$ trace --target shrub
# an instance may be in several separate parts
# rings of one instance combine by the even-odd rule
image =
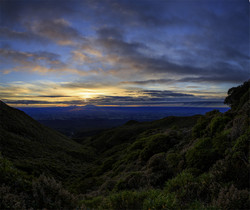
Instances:
[[[215,181],[222,182],[229,182],[232,178],[232,173],[230,173],[230,162],[225,159],[220,159],[222,160],[219,160],[211,167],[209,171],[212,176],[217,180]]]
[[[161,152],[165,152],[175,144],[175,139],[169,137],[169,136],[162,134],[157,134],[152,136],[151,136],[147,138],[146,144],[144,148],[141,152],[140,156],[142,160],[146,161],[153,155]]]
[[[103,197],[99,196],[98,197],[94,197],[89,199],[85,199],[81,201],[81,205],[82,204],[87,207],[88,210],[88,208],[93,209],[97,209],[101,206],[104,199]]]
[[[250,141],[249,138],[250,132],[247,132],[247,133],[243,135],[238,138],[233,146],[232,150],[233,152],[233,156],[234,158],[238,158],[242,160],[246,163],[248,162],[249,150],[249,149],[250,144],[249,146]]]
[[[163,185],[168,179],[172,177],[173,174],[171,170],[168,168],[166,160],[166,156],[165,153],[160,153],[152,156],[147,163],[147,179],[150,186],[157,187],[163,187]]]
[[[219,116],[215,116],[211,121],[209,125],[210,130],[211,134],[212,135],[213,135],[223,130],[226,125],[226,124],[230,119],[230,118],[221,114]]]
[[[183,157],[180,153],[174,152],[176,153],[168,153],[166,157],[166,161],[168,166],[173,172],[177,173],[182,170],[184,158]]]
[[[249,193],[247,190],[239,190],[233,185],[232,185],[229,187],[222,188],[218,196],[218,198],[213,200],[213,205],[221,209],[233,210],[238,209],[248,209],[250,208]]]
[[[197,121],[197,122],[195,126],[194,126],[192,130],[192,134],[193,138],[198,138],[202,137],[205,133],[205,130],[209,122],[209,119],[207,117],[203,116]]]
[[[196,200],[201,201],[208,203],[211,199],[213,191],[212,191],[214,186],[213,185],[215,184],[213,178],[210,174],[206,173],[203,174],[197,177],[194,176],[192,170],[184,170],[184,171],[172,179],[166,182],[164,190],[165,190],[166,194],[171,193],[175,193],[178,203],[188,204]],[[195,171],[194,169],[194,173],[196,173]]]
[[[230,135],[232,140],[234,140],[238,138],[239,137],[244,134],[244,133],[247,129],[247,126],[249,126],[249,122],[245,122],[247,121],[242,117],[240,116],[236,116],[233,120],[232,123],[233,125],[232,126]]]
[[[143,205],[143,209],[147,210],[150,209],[176,209],[177,207],[176,199],[174,194],[173,193],[165,194],[162,191],[158,190],[152,190],[148,192],[148,195],[146,199],[144,200]]]
[[[3,186],[0,186],[0,209],[6,209],[21,210],[25,210],[26,208],[25,199],[25,195],[22,193],[19,194],[12,192],[10,187],[5,185],[1,185]]]
[[[138,189],[146,185],[146,181],[145,177],[142,172],[130,172],[126,177],[119,180],[116,185],[114,189],[118,191],[128,189],[126,190]]]
[[[101,192],[107,192],[112,191],[116,184],[116,181],[111,179],[106,180],[100,187],[99,190]]]
[[[219,182],[224,183],[232,182],[238,189],[242,189],[250,187],[249,186],[249,175],[250,169],[249,171],[249,166],[245,165],[245,164],[241,159],[235,158],[234,159],[234,155],[230,150],[230,154],[225,157],[225,159],[219,160],[210,168],[210,173],[213,175],[215,180]]]
[[[229,134],[230,130],[226,130],[226,131],[221,132],[216,135],[216,136],[212,138],[212,143],[213,147],[217,154],[220,154],[218,155],[223,156],[226,149],[229,148],[230,148],[231,144],[230,137],[229,139]]]
[[[202,170],[206,170],[217,160],[218,156],[212,146],[212,142],[210,138],[205,138],[201,139],[198,139],[198,140],[193,147],[188,150],[186,154],[186,160],[189,167],[195,167]]]
[[[16,169],[10,161],[2,157],[0,153],[0,184],[6,184],[10,186],[15,186],[16,188],[20,188],[21,190],[27,186],[25,185],[29,185],[29,183],[28,177],[25,173],[20,171]]]
[[[183,172],[172,179],[166,182],[164,190],[165,190],[166,194],[171,193],[175,193],[176,196],[179,201],[182,200],[180,201],[188,202],[194,198],[195,198],[195,196],[193,192],[193,190],[197,188],[194,176],[191,173],[184,171]],[[188,185],[188,189],[187,187]]]
[[[63,188],[61,184],[56,182],[54,178],[48,178],[43,175],[41,175],[35,182],[34,180],[32,184],[34,203],[36,208],[40,208],[57,209],[65,208],[72,209],[76,207],[77,203],[77,198],[75,197],[66,190]]]
[[[95,186],[99,180],[98,181],[96,177],[86,177],[82,178],[82,177],[80,178],[74,182],[71,188],[75,190],[76,192],[87,193],[91,187]]]
[[[112,165],[115,163],[116,159],[116,157],[115,156],[111,156],[111,157],[106,158],[100,167],[98,167],[98,168],[94,173],[94,175],[98,176],[99,175],[100,175],[109,170],[112,169]]]
[[[139,150],[134,150],[136,151],[129,152],[126,157],[125,160],[126,158],[126,162],[130,162],[136,160],[139,156],[141,151]]]
[[[103,203],[102,208],[107,209],[115,209],[113,210],[121,209],[125,209],[129,210],[134,209],[140,209],[142,208],[144,199],[147,197],[147,192],[129,191],[121,191],[121,192],[113,194],[112,194],[105,199]]]

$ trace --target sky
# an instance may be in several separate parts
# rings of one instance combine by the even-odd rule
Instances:
[[[196,106],[221,106],[229,88],[239,85],[250,78],[250,18],[249,13],[250,7],[249,0],[66,0],[0,0],[0,99],[12,106],[82,106],[88,104],[103,106],[183,106],[187,105]]]

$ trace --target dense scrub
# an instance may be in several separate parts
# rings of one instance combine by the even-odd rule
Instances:
[[[53,178],[47,177],[43,174],[36,178],[25,173],[15,168],[11,162],[1,156],[0,157],[0,209],[31,209],[29,208],[38,209],[44,208],[49,209],[60,209],[64,208],[71,209],[81,206],[79,202],[81,198],[72,194],[63,188],[62,184],[58,182]]]
[[[181,124],[176,117],[166,118],[167,124],[164,120],[153,122],[148,128],[136,133],[136,135],[129,135],[130,138],[125,138],[124,145],[119,152],[114,152],[118,147],[113,147],[100,154],[100,163],[104,163],[109,159],[109,167],[101,173],[90,175],[103,180],[103,183],[96,187],[94,193],[87,193],[83,203],[90,208],[99,209],[187,209],[249,209],[249,138],[250,134],[249,119],[250,108],[249,91],[249,81],[238,87],[230,89],[224,102],[231,106],[231,110],[223,114],[216,110],[207,113],[203,116],[199,116],[193,123],[181,120]],[[90,141],[96,142],[100,137],[93,137]],[[98,171],[100,166],[96,166],[95,171]],[[110,138],[107,134],[106,139]],[[132,126],[134,130],[135,123]],[[157,126],[151,126],[157,124]]]
[[[36,154],[30,154],[33,159],[27,157],[27,151],[35,146],[30,141],[35,142],[32,137],[26,138],[19,132],[18,137],[10,135],[17,135],[16,130],[10,132],[11,127],[2,126],[3,130],[8,132],[3,142],[9,145],[9,150],[2,155],[12,160],[17,169],[6,159],[1,158],[0,178],[1,182],[0,193],[1,204],[0,208],[14,208],[19,209],[31,207],[36,208],[59,209],[63,208],[70,209],[77,207],[92,209],[238,209],[249,209],[249,140],[250,132],[249,115],[250,111],[249,88],[249,81],[238,87],[230,89],[225,101],[232,109],[223,114],[216,110],[207,113],[203,116],[181,117],[168,117],[157,121],[142,123],[134,121],[117,128],[110,129],[98,135],[78,140],[82,145],[66,140],[67,148],[60,148],[61,153],[51,155],[49,150],[45,151],[52,158],[48,161],[40,156],[45,154],[41,145],[50,145],[37,143]],[[16,157],[25,157],[18,162],[15,158],[15,149],[17,153]],[[63,185],[57,181],[62,179]],[[18,147],[13,146],[15,143]]]

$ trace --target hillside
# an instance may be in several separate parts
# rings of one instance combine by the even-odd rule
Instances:
[[[19,110],[11,108],[1,102],[1,115],[0,130],[1,134],[0,147],[3,157],[0,158],[0,209],[9,207],[19,209],[24,208],[71,209],[77,207],[92,209],[249,209],[249,146],[250,126],[249,122],[250,106],[250,80],[240,86],[232,88],[228,91],[228,96],[224,101],[232,108],[224,114],[216,110],[204,114],[190,117],[169,117],[150,122],[144,122],[130,121],[122,126],[107,130],[95,136],[76,139],[72,140],[52,130],[41,125]],[[57,182],[62,180],[63,186]]]
[[[36,176],[40,174],[45,173],[65,182],[78,174],[85,173],[85,169],[88,164],[88,161],[93,160],[94,156],[90,149],[83,146],[75,142],[61,134],[40,124],[20,110],[12,108],[0,101],[0,134],[1,132],[0,141],[0,150],[3,156],[12,161],[17,168],[28,173]]]
[[[229,90],[225,103],[232,107],[229,111],[223,114],[216,110],[207,113],[203,116],[183,117],[169,117],[149,123],[140,123],[132,121],[121,127],[109,130],[82,142],[84,144],[95,148],[99,158],[95,163],[95,167],[85,176],[78,180],[74,188],[78,192],[86,192],[84,203],[87,207],[109,209],[181,209],[185,208],[192,209],[209,209],[213,208],[220,209],[249,209],[249,141],[250,131],[249,122],[250,110],[249,89],[250,80],[238,87]]]

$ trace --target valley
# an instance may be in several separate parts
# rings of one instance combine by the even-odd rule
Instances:
[[[76,139],[71,139],[50,128],[43,125],[33,119],[20,110],[12,108],[1,102],[0,107],[0,129],[1,133],[0,146],[1,155],[0,162],[1,181],[0,194],[1,208],[14,205],[16,209],[37,208],[57,209],[61,208],[104,209],[162,209],[166,207],[172,209],[186,208],[190,209],[247,209],[249,205],[249,132],[249,101],[250,81],[229,90],[225,102],[232,108],[224,113],[217,110],[209,111],[205,115],[183,116],[171,116],[148,122],[140,122],[131,120],[122,125],[88,136],[80,136]]]

